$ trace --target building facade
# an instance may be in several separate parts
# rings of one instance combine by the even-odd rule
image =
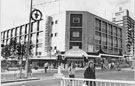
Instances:
[[[125,45],[127,46],[125,50],[126,50],[126,54],[130,56],[130,55],[133,56],[135,55],[135,48],[134,50],[135,46],[134,48],[135,44],[134,46],[135,40],[134,39],[135,37],[134,32],[135,34],[135,29],[134,24],[135,26],[135,21],[129,16],[129,12],[130,11],[126,10],[119,9],[119,12],[115,12],[113,15],[113,20],[111,21],[117,24],[122,27],[123,27],[123,28],[125,31],[124,40],[126,40],[124,44]]]
[[[30,40],[32,43],[33,45],[34,43],[33,54],[35,56],[45,55],[44,50],[45,52],[44,47],[44,42],[45,38],[44,40],[45,32],[45,28],[44,30],[45,26],[45,22],[44,24],[42,20],[36,22],[32,22],[32,27],[30,35]],[[14,28],[9,29],[1,32],[1,43],[5,45],[8,45],[10,42],[10,40],[15,39],[17,43],[18,42],[19,43],[24,42],[28,42],[28,38],[29,24],[25,24]]]
[[[31,35],[30,39],[35,46],[33,49],[33,58],[31,58],[36,66],[38,65],[43,66],[44,62],[44,60],[56,60],[57,55],[59,54],[63,54],[70,51],[71,49],[76,48],[80,49],[87,53],[87,54],[101,51],[101,49],[104,53],[105,54],[99,57],[118,57],[124,53],[124,49],[125,49],[123,36],[125,32],[124,32],[123,28],[107,20],[88,12],[84,11],[66,11],[60,13],[49,16],[44,20],[36,21],[38,22],[33,22],[32,25]],[[8,45],[11,39],[13,38],[17,40],[17,42],[26,41],[28,40],[28,36],[29,24],[26,24],[10,29],[1,32],[1,41],[4,45]]]
[[[68,50],[74,48],[72,47],[77,47],[85,51],[86,52],[97,52],[101,49],[102,49],[104,53],[117,55],[121,52],[122,53],[124,52],[123,37],[123,33],[125,33],[121,30],[124,30],[119,26],[111,22],[100,17],[95,15],[88,12],[82,11],[67,11],[59,14],[53,15],[52,16],[52,20],[53,24],[51,28],[52,28],[52,35],[50,39],[52,40],[51,49],[53,50],[57,49],[56,50],[63,52],[68,51]],[[57,24],[56,22],[57,20]]]

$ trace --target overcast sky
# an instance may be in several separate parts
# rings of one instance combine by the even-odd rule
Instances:
[[[94,14],[111,21],[112,17],[112,13],[118,11],[120,6],[123,9],[128,9],[132,18],[135,18],[134,16],[135,10],[135,5],[134,7],[135,1],[133,0],[59,0],[61,1],[56,0],[56,2],[45,4],[41,5],[33,6],[33,8],[37,8],[41,10],[43,14],[44,18],[47,15],[53,15],[53,14],[61,12],[67,10],[87,11],[88,11]],[[22,25],[28,23],[29,17],[30,1],[32,0],[1,0],[1,25],[2,31],[8,29]],[[50,1],[55,1],[53,0],[33,0],[33,5],[42,3]]]

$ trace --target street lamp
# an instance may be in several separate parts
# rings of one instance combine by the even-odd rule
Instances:
[[[28,41],[27,46],[27,50],[26,54],[27,52],[26,57],[25,70],[26,70],[25,77],[26,78],[28,78],[28,64],[29,52],[30,43],[30,39],[31,27],[31,18],[32,6],[33,0],[31,0],[30,7],[29,22],[29,26],[28,35]]]

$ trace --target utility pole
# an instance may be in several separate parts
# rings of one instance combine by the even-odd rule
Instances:
[[[29,65],[28,61],[29,57],[29,53],[30,41],[31,28],[31,16],[32,8],[32,4],[33,0],[31,0],[30,7],[29,22],[29,25],[28,38],[27,51],[26,60],[25,67],[26,73],[25,74],[25,78],[28,78],[28,65]]]

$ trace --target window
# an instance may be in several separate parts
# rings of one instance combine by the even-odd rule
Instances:
[[[5,40],[7,37],[7,31],[5,31]]]
[[[96,36],[101,36],[101,33],[97,31],[95,33]]]
[[[71,28],[70,31],[70,41],[82,41],[82,28]]]
[[[37,22],[33,22],[35,23],[32,23],[32,27],[34,33],[35,32],[37,31]]]
[[[39,52],[39,55],[41,55],[41,52]]]
[[[102,22],[102,32],[106,33],[107,31],[107,23],[106,22]]]
[[[108,31],[107,29],[108,34],[112,34],[112,25],[108,24]]]
[[[102,32],[102,37],[107,38],[107,34],[103,34]]]
[[[53,34],[51,32],[51,37],[53,37]]]
[[[25,26],[22,26],[21,30],[21,34],[24,35],[25,33]]]
[[[15,37],[15,29],[13,29],[12,32],[12,36]]]
[[[117,27],[113,27],[113,32],[114,36],[117,36]]]
[[[106,45],[107,43],[108,42],[102,41],[102,45]]]
[[[55,23],[52,21],[51,24],[52,25]]]
[[[70,17],[70,26],[73,27],[81,27],[82,25],[82,14],[71,14]]]
[[[69,49],[72,49],[74,47],[80,47],[78,48],[82,49],[82,42],[70,42],[70,46]]]
[[[58,20],[56,20],[55,23],[56,25],[58,22]]]
[[[9,29],[7,32],[7,38],[9,38]]]
[[[11,30],[9,30],[8,35],[9,39],[11,36]]]
[[[55,33],[55,36],[57,36],[57,33]]]
[[[1,38],[3,41],[3,31],[1,34]]]
[[[98,19],[95,20],[96,25],[95,23],[95,29],[99,31],[101,31],[101,21]]]
[[[79,32],[73,32],[73,37],[79,37]]]
[[[78,17],[73,17],[73,23],[80,23],[80,18]]]
[[[100,40],[96,39],[95,38],[95,43],[98,44],[100,44]]]
[[[100,45],[95,45],[95,51],[99,51],[100,49]]]
[[[34,45],[36,42],[36,34],[31,34],[31,40]]]
[[[17,36],[21,35],[20,34],[20,27],[19,27],[15,30],[17,30]]]

